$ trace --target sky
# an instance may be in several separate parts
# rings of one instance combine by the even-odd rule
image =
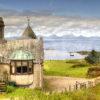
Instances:
[[[75,16],[90,17],[100,17],[100,12],[99,14],[100,8],[100,0],[0,0],[0,8],[3,9],[8,9],[20,11],[26,11],[30,10],[28,11],[38,12],[51,13],[51,15],[66,16]]]
[[[33,29],[37,35],[48,36],[55,35],[60,36],[67,35],[71,35],[80,36],[80,35],[88,37],[95,36],[99,36],[100,38],[100,0],[0,0],[0,17],[1,15],[4,19],[6,27],[5,28],[5,35],[8,37],[19,36],[24,30],[27,24],[27,21],[26,17],[29,16],[31,21],[30,24]]]

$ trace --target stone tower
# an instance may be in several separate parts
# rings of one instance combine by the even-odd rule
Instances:
[[[0,40],[4,40],[4,25],[5,27],[4,22],[1,16],[0,19]]]

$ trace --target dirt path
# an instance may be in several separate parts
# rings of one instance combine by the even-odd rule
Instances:
[[[93,79],[79,78],[68,77],[54,76],[45,76],[44,78],[48,83],[51,89],[51,90],[58,91],[62,91],[66,90],[64,89],[69,90],[69,87],[74,88],[74,86],[76,83],[76,81],[80,83],[85,83],[83,82],[88,83],[88,81],[94,82],[93,81],[95,80]]]

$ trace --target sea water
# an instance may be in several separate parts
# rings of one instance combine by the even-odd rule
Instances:
[[[78,59],[86,57],[75,52],[80,51],[92,51],[90,50],[94,49],[98,51],[100,51],[100,38],[81,38],[77,37],[79,38],[45,38],[44,41],[45,55],[45,59],[48,60],[48,59],[55,60],[70,59]],[[70,56],[70,52],[74,52],[74,56]]]

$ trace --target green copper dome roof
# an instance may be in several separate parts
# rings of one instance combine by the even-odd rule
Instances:
[[[34,58],[32,53],[27,51],[17,50],[18,51],[14,51],[10,56],[10,59],[13,60],[29,60],[34,59]]]

